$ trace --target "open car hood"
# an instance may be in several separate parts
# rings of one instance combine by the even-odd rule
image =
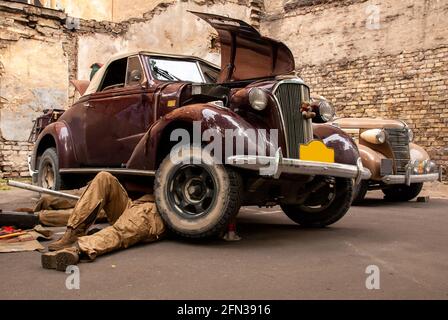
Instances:
[[[269,38],[261,36],[257,30],[243,21],[217,15],[189,11],[209,23],[218,33],[221,46],[221,72],[218,81],[219,83],[275,76],[292,72],[295,68],[294,58],[290,50],[285,44]]]

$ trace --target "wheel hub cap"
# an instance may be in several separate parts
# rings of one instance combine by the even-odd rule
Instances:
[[[189,218],[198,217],[208,212],[214,203],[217,190],[215,181],[208,169],[200,165],[185,165],[177,169],[177,170],[168,181],[167,195],[173,205],[173,209],[182,216]]]

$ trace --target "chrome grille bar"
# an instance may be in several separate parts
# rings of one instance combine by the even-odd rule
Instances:
[[[393,129],[390,128],[386,129],[388,142],[392,149],[394,156],[394,162],[396,170],[396,174],[406,174],[406,166],[410,160],[409,139],[408,132],[406,128],[400,129]]]
[[[310,129],[312,132],[312,126],[303,117],[300,110],[302,102],[309,99],[309,90],[307,86],[300,82],[296,81],[280,81],[274,90],[274,94],[277,100],[280,110],[284,127],[286,144],[287,144],[287,157],[292,158],[299,159],[299,145],[310,141]]]

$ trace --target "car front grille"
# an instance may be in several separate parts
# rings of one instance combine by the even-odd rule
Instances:
[[[287,149],[287,157],[292,158],[299,159],[299,145],[307,142],[311,139],[309,131],[311,129],[311,124],[307,124],[307,120],[304,119],[301,113],[301,105],[303,101],[309,101],[310,94],[309,93],[309,88],[305,85],[298,82],[280,82],[276,88],[274,94],[278,101],[284,127]]]
[[[394,156],[394,162],[396,170],[396,174],[406,174],[406,166],[410,160],[409,141],[409,137],[408,132],[406,128],[402,129],[386,129],[388,142],[393,152]]]

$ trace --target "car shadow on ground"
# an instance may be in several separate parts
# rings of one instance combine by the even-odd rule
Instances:
[[[362,203],[352,204],[352,206],[359,207],[375,207],[388,206],[396,204],[396,205],[400,204],[402,205],[413,204],[417,203],[415,200],[404,202],[385,200],[387,199],[373,198],[366,198],[361,202]]]
[[[305,228],[298,225],[290,224],[282,224],[259,221],[255,221],[250,218],[243,218],[238,220],[237,227],[237,233],[242,239],[238,241],[226,241],[217,237],[205,239],[186,239],[173,235],[167,236],[167,241],[183,246],[207,247],[231,249],[230,248],[240,249],[245,248],[272,247],[276,247],[280,248],[292,243],[312,243],[317,240],[322,241],[327,241],[336,238],[353,237],[366,230],[361,230],[358,228],[338,226],[331,226],[323,228]]]

